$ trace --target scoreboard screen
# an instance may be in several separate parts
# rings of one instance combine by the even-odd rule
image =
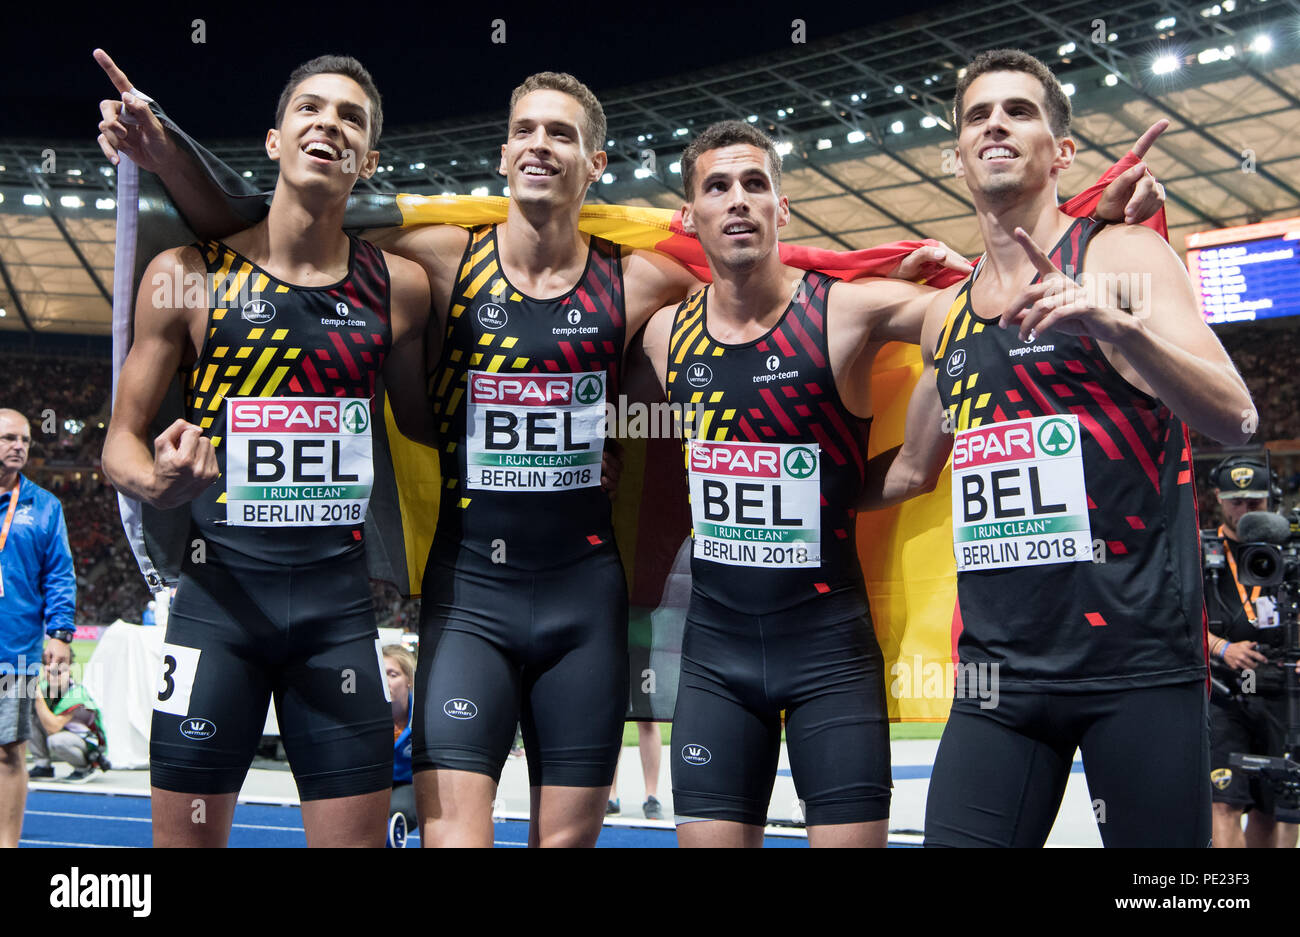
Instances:
[[[1296,218],[1193,234],[1187,237],[1187,263],[1194,284],[1201,313],[1209,324],[1233,323],[1300,314],[1300,218]]]

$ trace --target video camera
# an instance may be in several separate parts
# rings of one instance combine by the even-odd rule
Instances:
[[[1244,587],[1265,589],[1274,597],[1278,627],[1259,628],[1257,642],[1272,666],[1279,666],[1284,680],[1287,718],[1283,755],[1274,757],[1234,752],[1228,757],[1232,769],[1270,784],[1276,795],[1275,819],[1282,822],[1300,823],[1300,713],[1300,677],[1294,672],[1300,657],[1300,510],[1293,509],[1287,516],[1266,511],[1247,512],[1236,525],[1239,541],[1235,549],[1238,582]],[[1215,581],[1226,561],[1223,543],[1215,538],[1213,546],[1203,537],[1203,554],[1206,573]],[[1216,693],[1235,695],[1229,687],[1212,678]]]

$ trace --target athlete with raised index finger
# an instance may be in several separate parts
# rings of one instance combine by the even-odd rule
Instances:
[[[353,58],[326,55],[296,68],[284,89],[265,149],[280,171],[266,220],[226,238],[163,252],[146,269],[137,300],[134,341],[124,363],[103,456],[104,471],[118,490],[160,509],[191,504],[191,534],[168,627],[152,722],[150,759],[155,846],[224,846],[238,795],[274,698],[281,735],[300,794],[309,846],[382,846],[392,769],[391,724],[361,532],[373,475],[369,426],[383,415],[374,382],[382,375],[398,425],[405,436],[432,445],[433,427],[420,375],[429,298],[426,276],[416,265],[343,233],[343,208],[355,182],[375,171],[382,118],[379,95],[367,71]],[[183,382],[186,414],[150,443],[149,427],[178,372]],[[360,153],[358,172],[344,170],[343,153]]]

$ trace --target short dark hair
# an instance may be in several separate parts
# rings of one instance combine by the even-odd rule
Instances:
[[[705,152],[737,144],[749,144],[765,151],[772,173],[775,189],[779,193],[782,161],[773,141],[767,134],[747,122],[736,120],[724,120],[710,125],[687,146],[681,157],[681,169],[687,200],[694,200],[695,169],[696,163]]]
[[[980,52],[967,67],[956,85],[953,110],[957,132],[961,129],[964,93],[978,77],[990,72],[1001,71],[1024,72],[1039,80],[1043,88],[1049,126],[1054,136],[1061,137],[1069,132],[1072,114],[1071,103],[1056,77],[1044,63],[1028,53],[1014,49],[994,49]]]
[[[318,74],[338,74],[353,79],[363,90],[371,102],[371,123],[368,144],[372,150],[376,147],[381,134],[383,118],[381,97],[373,79],[367,69],[354,57],[342,55],[322,55],[297,67],[291,74],[280,96],[276,110],[275,127],[281,126],[294,89],[305,80]]]
[[[577,100],[583,107],[586,119],[585,134],[590,141],[589,152],[594,153],[605,149],[607,122],[603,107],[593,92],[583,83],[571,74],[559,72],[543,71],[529,76],[511,92],[508,114],[513,115],[514,107],[522,97],[536,90],[555,90],[566,94]]]

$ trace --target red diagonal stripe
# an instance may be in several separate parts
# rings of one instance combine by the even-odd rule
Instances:
[[[796,350],[783,333],[783,329],[778,329],[772,336],[773,340],[781,351],[786,356],[793,356]]]
[[[1085,382],[1083,386],[1089,392],[1102,408],[1103,412],[1111,419],[1131,448],[1141,467],[1155,488],[1159,491],[1159,482],[1158,475],[1150,454],[1142,445],[1133,426],[1117,405],[1111,399],[1104,389],[1092,382]]]
[[[324,393],[324,385],[318,374],[310,356],[305,356],[302,360],[302,365],[303,371],[313,392],[319,394]]]
[[[577,372],[582,370],[579,360],[570,342],[565,341],[557,344],[565,358],[566,363],[568,364],[571,372]]]
[[[1107,626],[1108,622],[1105,620],[1104,616],[1096,612],[1085,613],[1085,618],[1092,627],[1098,627]]]
[[[1055,409],[1042,393],[1023,365],[1015,365],[1014,370],[1028,394],[1041,409],[1040,411],[1042,415],[1054,413]]]
[[[331,331],[327,336],[345,367],[350,378],[357,381],[360,377],[360,372],[351,354],[339,334]]]
[[[1118,447],[1110,436],[1088,411],[1085,405],[1077,405],[1069,408],[1071,413],[1075,414],[1079,419],[1081,424],[1096,440],[1110,459],[1115,460],[1123,459],[1123,457]]]
[[[781,407],[775,395],[767,388],[760,389],[760,395],[778,421],[782,429],[793,436],[797,434],[797,430],[794,424]]]
[[[819,422],[813,422],[810,429],[821,448],[829,454],[835,464],[841,466],[847,464],[844,454]]]
[[[863,461],[862,454],[856,444],[853,433],[845,424],[836,409],[827,401],[822,401],[820,406],[828,421],[840,436],[845,446],[852,455],[860,474],[864,472],[865,467]]]
[[[791,318],[789,322],[792,333],[808,354],[814,365],[818,368],[825,368],[826,361],[816,341],[810,337],[800,322],[795,318]]]

